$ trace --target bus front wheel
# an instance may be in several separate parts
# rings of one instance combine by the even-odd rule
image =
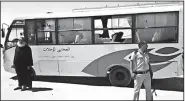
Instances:
[[[123,67],[119,68],[121,67],[117,68],[113,68],[108,75],[110,81],[113,86],[128,86],[126,85],[130,84],[131,80],[131,75],[129,70]]]

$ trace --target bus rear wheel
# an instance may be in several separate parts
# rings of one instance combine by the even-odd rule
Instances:
[[[127,86],[129,83],[130,85],[131,79],[130,71],[127,69],[123,67],[119,68],[113,68],[110,72],[108,76],[110,81],[113,86]]]

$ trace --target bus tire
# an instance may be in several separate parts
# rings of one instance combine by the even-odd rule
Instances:
[[[111,71],[110,69],[110,73],[108,75],[110,81],[113,86],[126,86],[130,84],[131,80],[131,75],[129,70],[123,67],[117,67],[113,68]]]

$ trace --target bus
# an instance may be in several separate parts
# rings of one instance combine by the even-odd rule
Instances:
[[[3,51],[4,69],[8,72],[15,73],[14,67],[12,68],[15,49],[16,44],[19,37],[24,36],[32,50],[33,60],[33,68],[36,75],[49,76],[68,76],[91,77],[108,77],[112,85],[119,86],[126,86],[131,83],[132,78],[130,70],[130,58],[132,53],[138,49],[138,42],[145,41],[148,43],[148,51],[154,78],[170,78],[184,75],[183,74],[183,68],[182,61],[184,40],[183,23],[183,6],[181,3],[165,4],[156,4],[123,6],[116,7],[112,7],[84,9],[78,9],[71,12],[61,13],[50,13],[43,15],[36,15],[32,17],[22,18],[17,18],[13,20],[7,31],[4,44]],[[1,33],[5,33],[3,28]]]

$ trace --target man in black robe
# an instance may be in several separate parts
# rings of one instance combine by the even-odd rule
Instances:
[[[31,49],[26,43],[24,37],[21,37],[17,43],[17,45],[15,51],[14,59],[13,63],[17,74],[18,80],[18,88],[17,86],[14,90],[22,89],[20,90],[23,91],[27,89],[27,86],[29,90],[30,89],[32,88],[32,83],[31,76],[29,72],[30,69],[33,64],[32,53]]]

